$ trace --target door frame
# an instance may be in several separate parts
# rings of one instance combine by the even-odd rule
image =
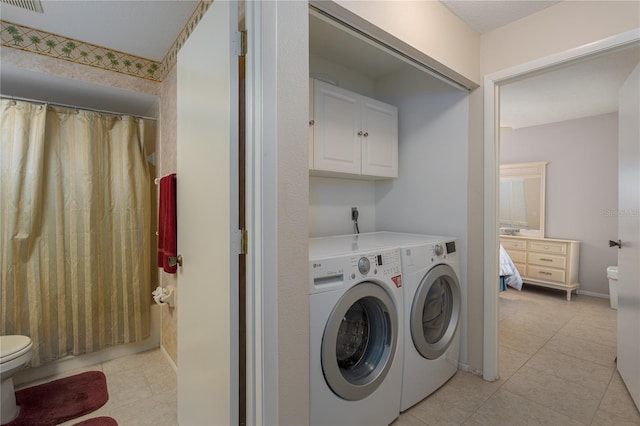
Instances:
[[[490,74],[484,76],[484,232],[484,292],[483,379],[493,382],[499,378],[498,361],[498,289],[499,265],[498,252],[499,246],[498,223],[499,199],[498,195],[500,154],[499,147],[499,131],[500,85],[516,81],[563,66],[629,47],[640,42],[640,29],[635,29],[617,35]]]
[[[276,258],[277,254],[277,227],[272,225],[276,222],[278,197],[277,190],[275,156],[264,155],[275,143],[277,131],[276,124],[275,85],[277,64],[276,55],[265,55],[261,52],[275,52],[277,48],[277,2],[245,2],[245,28],[247,32],[247,51],[245,59],[245,119],[246,131],[245,159],[246,163],[245,176],[246,227],[248,234],[246,262],[246,424],[265,425],[279,423],[278,401],[278,315]]]

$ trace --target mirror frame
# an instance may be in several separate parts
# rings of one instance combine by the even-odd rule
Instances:
[[[517,163],[511,164],[500,164],[500,180],[504,177],[515,178],[540,178],[540,223],[539,230],[520,230],[516,233],[503,233],[500,227],[500,235],[518,235],[541,238],[545,238],[545,230],[546,182],[546,165],[549,163],[545,161],[543,162]],[[499,191],[497,196],[500,196]]]

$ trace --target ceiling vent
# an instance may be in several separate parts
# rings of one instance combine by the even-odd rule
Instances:
[[[42,4],[40,0],[0,0],[3,3],[7,4],[35,12],[44,13]]]

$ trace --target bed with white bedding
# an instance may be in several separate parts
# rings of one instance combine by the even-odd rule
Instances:
[[[500,278],[505,284],[518,290],[521,290],[523,283],[522,279],[517,269],[513,263],[510,257],[506,251],[500,243]]]

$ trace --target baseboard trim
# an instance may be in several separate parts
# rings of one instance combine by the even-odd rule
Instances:
[[[593,292],[581,290],[576,290],[576,293],[580,295],[582,295],[600,298],[606,299],[610,299],[610,296],[607,294],[605,294]]]
[[[164,346],[161,345],[160,348],[161,352],[169,363],[173,369],[176,373],[177,375],[177,366],[171,357],[166,350]]]

